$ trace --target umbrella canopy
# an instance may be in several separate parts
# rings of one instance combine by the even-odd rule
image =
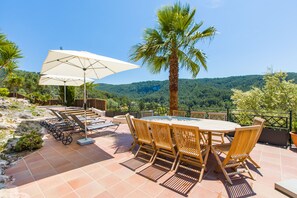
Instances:
[[[60,50],[50,50],[47,57],[44,62],[42,67],[41,74],[58,75],[62,75],[66,73],[70,74],[74,77],[84,77],[84,82],[86,78],[100,79],[109,75],[113,74],[127,70],[139,68],[139,66],[130,63],[107,57],[91,53],[84,51]],[[86,116],[86,83],[84,83],[84,100],[85,118]],[[86,121],[85,126],[86,138],[87,136],[87,132]]]
[[[71,76],[78,77],[84,77],[84,71],[87,78],[91,78],[100,79],[109,75],[123,71],[133,69],[139,68],[139,66],[126,62],[111,58],[91,53],[84,51],[60,50],[50,50],[47,57],[44,62],[42,67],[41,74],[62,75],[66,72],[70,72]]]
[[[127,70],[139,68],[139,66],[129,63],[115,59],[95,54],[84,51],[62,50],[50,50],[47,57],[44,62],[41,70],[41,74],[56,75],[62,75],[66,73],[70,73],[74,77],[78,77],[91,78],[100,79],[106,76]],[[86,105],[86,86],[84,82],[84,105]]]
[[[47,85],[68,86],[81,86],[83,83],[84,85],[84,78],[78,77],[65,76],[49,75],[41,75],[39,82],[39,85]],[[86,82],[91,82],[95,81],[87,77]]]
[[[49,85],[64,86],[64,100],[65,106],[67,102],[66,99],[66,86],[82,86],[80,85],[84,84],[84,78],[74,77],[66,76],[48,75],[41,75],[39,82],[39,85]],[[86,82],[94,82],[94,80],[88,78],[87,77]]]

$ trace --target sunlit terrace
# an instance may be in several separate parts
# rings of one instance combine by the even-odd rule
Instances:
[[[247,175],[236,176],[232,177],[233,185],[229,184],[221,172],[215,172],[217,164],[213,154],[210,154],[207,164],[207,169],[201,182],[198,182],[199,174],[194,171],[189,171],[181,169],[177,171],[170,171],[170,167],[163,163],[156,162],[154,165],[134,158],[135,150],[131,153],[129,149],[133,140],[130,134],[127,124],[121,124],[115,133],[109,129],[94,133],[89,136],[95,140],[94,144],[81,146],[75,143],[76,139],[82,138],[80,134],[73,134],[74,142],[66,146],[56,140],[49,134],[44,137],[44,146],[40,149],[18,161],[16,165],[6,170],[7,174],[13,176],[15,179],[8,189],[2,191],[6,197],[182,197],[186,196],[191,197],[247,197],[251,196],[262,197],[285,197],[285,195],[274,189],[275,183],[284,180],[296,178],[297,174],[296,162],[297,163],[295,148],[289,149],[262,144],[257,144],[250,155],[262,167],[257,170],[251,163],[247,163],[255,179],[254,181]]]

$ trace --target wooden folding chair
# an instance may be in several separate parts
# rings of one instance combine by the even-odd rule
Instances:
[[[148,127],[148,123],[146,120],[142,120],[134,118],[132,119],[134,124],[136,134],[138,138],[138,144],[140,145],[138,150],[135,155],[136,158],[139,152],[140,153],[141,153],[148,156],[151,154],[147,152],[150,151],[152,152],[149,162],[151,162],[154,156],[156,151],[155,146]]]
[[[180,165],[181,161],[191,165],[197,166],[202,169],[200,171],[199,182],[201,182],[205,170],[209,152],[210,147],[206,146],[200,145],[200,137],[199,128],[190,126],[172,124],[173,131],[175,139],[179,154],[179,159],[177,163],[176,170],[177,170]],[[185,166],[182,167],[186,168]],[[202,157],[205,156],[204,158]]]
[[[254,145],[255,146],[259,139],[264,127],[265,120],[259,117],[255,117],[253,120],[253,124],[251,125],[260,125],[261,127],[257,137],[255,140]],[[248,161],[250,161],[256,168],[260,168],[260,167],[250,156],[249,154]],[[225,144],[225,148],[226,146],[228,151],[229,147],[230,149],[231,143],[227,144]],[[230,142],[231,142],[233,141],[233,137],[229,137]]]
[[[165,124],[156,122],[149,122],[149,125],[151,129],[152,134],[156,149],[156,153],[152,163],[154,163],[156,159],[163,161],[167,163],[172,163],[171,170],[173,170],[176,163],[177,157],[177,153],[175,149],[175,146],[172,141],[172,138],[169,124]],[[163,156],[174,159],[173,160],[173,162],[170,161],[160,157],[160,155]]]
[[[209,112],[208,115],[208,119],[219,120],[226,121],[227,119],[227,115],[226,113],[218,112]],[[215,142],[219,144],[225,143],[224,138],[224,133],[222,133],[212,132],[212,136],[214,137],[218,137],[222,140],[214,139],[212,139],[212,142]]]
[[[239,128],[236,128],[234,139],[231,144],[229,143],[227,144],[215,145],[211,147],[219,166],[221,169],[227,180],[231,185],[233,184],[229,176],[243,173],[247,172],[252,179],[255,180],[246,164],[246,160],[248,159],[250,153],[255,146],[255,142],[259,135],[261,126],[256,124],[255,126],[251,126]],[[217,153],[222,153],[226,155],[222,162]],[[226,169],[230,168],[235,171],[228,173]],[[242,171],[238,171],[238,167],[242,167],[243,169]]]
[[[205,119],[206,117],[206,112],[191,111],[191,117],[194,118],[200,118]]]
[[[255,146],[259,139],[264,127],[265,120],[261,118],[257,117],[256,116],[253,120],[253,124],[251,125],[259,125],[261,126],[259,130],[260,130],[257,137],[255,139],[254,146]],[[248,159],[256,168],[260,168],[260,167],[250,156],[249,154]]]
[[[174,110],[173,111],[173,116],[176,116],[185,117],[186,113],[186,111]]]
[[[133,139],[133,142],[131,144],[131,148],[128,150],[132,151],[138,143],[138,138],[136,134],[135,129],[132,122],[131,117],[129,113],[128,113],[125,115],[126,119],[131,135]]]

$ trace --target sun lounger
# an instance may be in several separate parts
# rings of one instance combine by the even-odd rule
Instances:
[[[94,124],[99,123],[103,123],[107,121],[104,119],[102,119],[98,117],[96,118],[87,118],[87,123]],[[69,119],[69,118],[65,113],[61,112],[59,112],[59,113],[63,119]],[[83,122],[86,120],[84,116],[80,116],[79,118],[77,115],[77,118]]]
[[[48,130],[48,131],[56,140],[61,141],[62,141],[63,144],[66,145],[70,144],[72,141],[72,136],[71,138],[72,133],[77,131],[77,125],[74,124],[76,123],[66,117],[68,116],[64,117],[58,111],[51,109],[50,109],[57,118],[55,119],[47,120],[43,123],[40,124]]]
[[[110,123],[95,124],[91,124],[86,126],[87,131],[92,131],[106,128],[111,127],[116,127],[114,131],[116,131],[119,126],[119,124],[114,124],[116,123],[108,122]],[[84,132],[85,130],[85,124],[79,119],[78,118],[76,115],[70,114],[70,115],[72,118],[78,125]]]
[[[62,121],[63,119],[63,118],[59,116],[61,115],[55,114],[57,113],[53,110],[51,109],[49,110],[53,112],[52,113],[57,117],[53,118],[50,118],[40,121],[40,125],[46,128],[49,128],[51,125]]]
[[[70,120],[68,119],[64,119],[56,110],[50,109],[57,118],[58,119],[54,120],[48,121],[44,127],[48,129],[49,131],[53,133],[57,132],[58,129],[66,128],[68,129],[70,127],[74,128],[73,127],[73,123],[68,121]]]

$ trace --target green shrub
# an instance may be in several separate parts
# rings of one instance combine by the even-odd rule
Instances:
[[[15,151],[19,152],[27,150],[31,151],[34,150],[38,149],[42,147],[43,140],[42,140],[41,136],[34,131],[33,131],[29,134],[23,135],[16,144],[15,149]]]
[[[9,95],[10,92],[9,91],[7,88],[0,88],[0,96],[5,96],[5,97]]]

